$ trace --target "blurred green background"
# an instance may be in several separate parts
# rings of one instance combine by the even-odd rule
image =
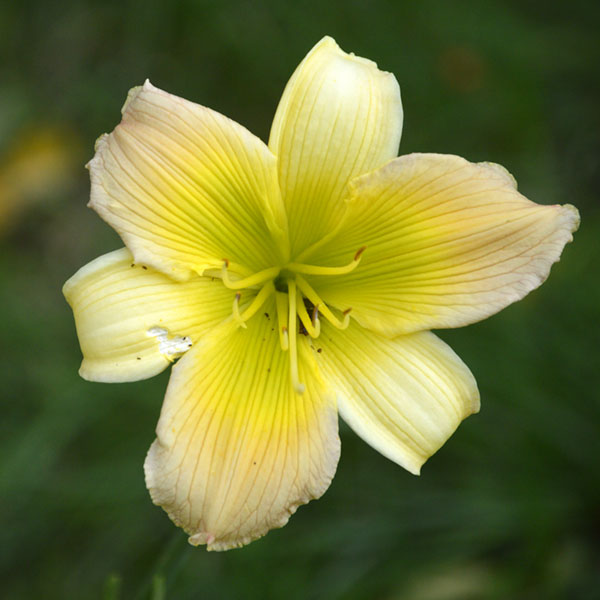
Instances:
[[[0,4],[0,274],[2,418],[0,422],[0,597],[7,599],[355,599],[418,600],[600,598],[600,324],[600,200],[600,2],[579,0],[553,1],[289,1],[23,0]],[[482,412],[468,420],[416,478],[377,454],[346,428],[342,429],[343,452],[337,475],[325,497],[300,509],[287,526],[242,549],[219,554],[188,546],[186,538],[150,500],[144,486],[142,464],[157,420],[169,373],[145,382],[119,385],[90,384],[77,377],[80,355],[70,310],[61,294],[62,283],[84,263],[121,245],[115,233],[86,207],[90,184],[83,164],[92,157],[95,137],[117,125],[127,90],[147,78],[163,89],[219,110],[266,139],[274,110],[287,79],[308,50],[327,33],[346,50],[372,59],[398,77],[403,95],[406,125],[400,153],[435,150],[503,164],[517,177],[521,192],[541,203],[574,203],[582,213],[582,227],[543,287],[490,320],[462,330],[440,332],[473,370],[482,391]]]

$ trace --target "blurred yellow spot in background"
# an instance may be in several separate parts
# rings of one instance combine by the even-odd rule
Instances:
[[[8,142],[5,150],[0,156],[0,237],[4,234],[20,220],[33,207],[55,202],[61,194],[65,194],[73,179],[74,170],[78,164],[78,145],[72,133],[50,125],[44,125],[40,127],[19,130],[14,138]]]

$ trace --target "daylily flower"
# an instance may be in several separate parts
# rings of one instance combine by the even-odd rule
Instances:
[[[130,91],[117,129],[99,139],[90,168],[92,185],[90,205],[121,235],[126,247],[93,260],[66,283],[64,292],[73,309],[83,357],[80,375],[92,381],[121,382],[151,377],[179,359],[172,371],[157,430],[145,463],[146,482],[153,500],[190,535],[190,543],[220,550],[243,545],[286,523],[298,506],[322,495],[332,480],[340,453],[337,411],[355,432],[381,453],[413,473],[444,443],[465,417],[479,410],[479,395],[473,375],[452,350],[429,330],[466,325],[488,317],[542,284],[579,222],[573,206],[538,206],[519,194],[512,176],[498,164],[473,164],[453,155],[417,154],[396,158],[402,127],[401,92],[393,75],[379,71],[373,62],[344,53],[331,38],[325,38],[308,53],[289,81],[276,113],[268,145],[228,118],[146,84]]]

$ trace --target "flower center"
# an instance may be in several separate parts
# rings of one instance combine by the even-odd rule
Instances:
[[[280,345],[283,351],[289,352],[291,380],[295,391],[300,394],[304,393],[305,385],[298,380],[297,338],[298,334],[307,335],[316,339],[321,332],[319,316],[321,315],[335,327],[341,329],[348,328],[351,308],[344,309],[339,318],[326,304],[302,275],[329,276],[344,275],[354,270],[358,265],[365,247],[361,247],[355,254],[353,260],[346,265],[338,267],[325,267],[300,263],[290,263],[283,267],[271,267],[238,279],[231,279],[229,271],[231,266],[228,260],[224,259],[221,274],[223,284],[228,288],[236,291],[233,302],[232,315],[234,321],[241,327],[246,328],[246,322],[259,311],[266,301],[274,294],[276,302]],[[258,291],[251,302],[241,310],[242,290]]]

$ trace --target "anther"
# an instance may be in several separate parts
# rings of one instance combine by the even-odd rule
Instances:
[[[343,319],[341,323],[340,329],[345,329],[349,326],[350,318],[350,314],[352,310],[352,308],[348,308],[342,312],[344,318]]]
[[[367,248],[366,246],[362,246],[356,253],[354,257],[354,261],[358,261],[360,258],[362,254],[366,249]]]

